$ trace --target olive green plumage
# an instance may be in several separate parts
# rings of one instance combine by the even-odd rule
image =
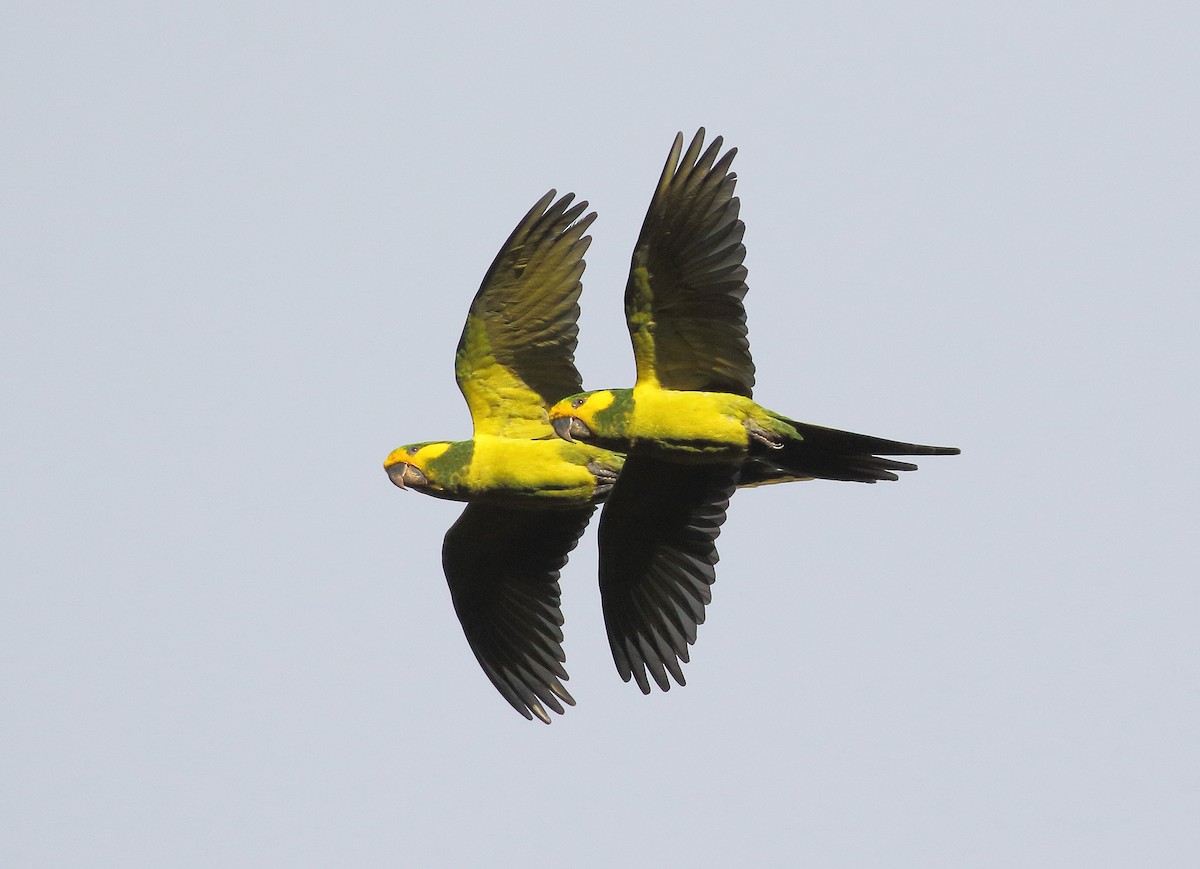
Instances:
[[[643,692],[650,692],[649,676],[663,691],[670,688],[669,676],[684,685],[681,669],[709,601],[717,557],[715,544],[734,485],[760,476],[772,482],[816,478],[865,482],[897,479],[896,471],[916,470],[916,465],[880,456],[958,454],[958,449],[904,443],[802,423],[766,409],[752,400],[755,370],[749,351],[743,299],[747,291],[740,203],[733,195],[737,177],[729,171],[736,148],[720,156],[721,137],[704,150],[702,128],[683,153],[683,137],[677,136],[649,208],[633,255],[625,296],[625,311],[636,363],[637,378],[633,388],[589,391],[564,398],[549,410],[552,426],[562,438],[627,453],[624,468],[607,502],[600,523],[600,578],[606,621],[615,662],[625,681],[634,678]]]

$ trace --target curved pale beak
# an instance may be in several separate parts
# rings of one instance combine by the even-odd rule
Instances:
[[[576,438],[588,438],[593,434],[588,426],[576,417],[564,416],[553,419],[551,423],[556,434],[561,438],[569,442],[575,442]]]
[[[399,462],[385,467],[391,481],[401,489],[424,486],[428,482],[426,476],[417,467],[405,462]]]

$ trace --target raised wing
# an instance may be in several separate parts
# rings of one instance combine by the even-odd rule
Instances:
[[[471,305],[455,357],[455,375],[470,410],[475,433],[524,438],[552,437],[545,411],[553,402],[582,390],[581,378],[574,364],[584,255],[591,241],[584,233],[596,217],[594,212],[580,218],[587,206],[586,200],[571,206],[575,194],[568,194],[552,203],[556,191],[550,190],[521,220],[492,263]]]
[[[723,141],[719,136],[702,152],[705,131],[701,127],[680,160],[683,137],[678,133],[647,213],[634,252],[625,294],[625,312],[634,348],[638,383],[656,383],[667,389],[728,392],[751,397],[755,369],[750,355],[743,298],[747,291],[742,222],[738,217],[740,202],[733,194],[737,176],[728,171],[737,149],[730,149],[717,161]]]
[[[686,683],[679,663],[689,661],[689,645],[695,642],[698,625],[704,622],[718,557],[715,545],[738,474],[737,466],[674,464],[643,456],[629,456],[603,511],[599,529],[600,579],[603,612],[614,661],[624,681],[635,680],[643,693],[650,693],[649,674],[663,691],[670,690],[669,675],[681,686]]]
[[[567,679],[562,641],[559,575],[595,509],[591,506],[569,510],[522,510],[472,502],[446,534],[443,549],[443,564],[455,609],[471,648],[485,673],[506,700],[522,715],[551,723],[543,704],[559,714],[575,701],[560,682]]]

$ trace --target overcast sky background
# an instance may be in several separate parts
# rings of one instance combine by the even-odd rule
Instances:
[[[410,866],[1193,866],[1200,844],[1200,616],[1196,480],[1200,162],[1200,15],[1193,3],[823,4],[201,4],[11,2],[1,37],[0,278],[3,282],[0,543],[0,864],[13,867]],[[645,697],[615,674],[601,623],[593,526],[562,576],[570,689],[580,704],[548,727],[519,718],[485,680],[460,632],[440,568],[441,538],[461,508],[393,488],[380,463],[400,443],[470,435],[451,360],[468,303],[495,252],[527,208],[550,187],[587,197],[599,212],[588,257],[578,360],[588,388],[630,384],[634,372],[620,305],[630,251],[673,134],[703,125],[736,146],[751,291],[746,302],[761,402],[805,421],[963,449],[891,484],[806,483],[738,493],[720,540],[719,580],[682,689]]]

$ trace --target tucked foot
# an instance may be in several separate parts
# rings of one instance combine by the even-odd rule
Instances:
[[[784,444],[783,440],[773,435],[753,420],[748,420],[745,424],[749,436],[754,440],[774,450],[778,450],[783,448]]]

